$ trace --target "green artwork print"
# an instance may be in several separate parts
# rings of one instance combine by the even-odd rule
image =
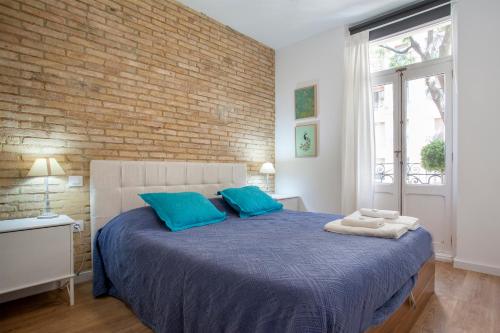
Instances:
[[[313,85],[308,87],[302,88],[295,90],[295,120],[300,119],[307,118],[315,116],[316,100],[316,86]]]
[[[295,145],[296,157],[312,157],[316,156],[316,125],[313,124],[309,125],[296,126],[295,130]]]

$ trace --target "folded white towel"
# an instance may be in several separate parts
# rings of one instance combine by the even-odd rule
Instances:
[[[399,216],[398,218],[394,219],[384,219],[385,224],[386,223],[397,224],[401,224],[407,226],[409,230],[415,230],[419,228],[420,224],[418,223],[419,219],[415,217],[405,216]]]
[[[336,220],[326,224],[324,227],[325,231],[337,233],[342,234],[348,234],[353,235],[386,238],[398,239],[408,231],[408,227],[404,225],[400,224],[391,224],[393,223],[386,224],[379,228],[372,228],[354,227],[342,225],[341,220]]]
[[[380,218],[391,219],[395,219],[400,216],[398,211],[384,210],[375,209],[367,208],[361,208],[359,211],[362,215],[370,217]]]
[[[354,227],[375,228],[379,228],[383,226],[384,224],[384,219],[382,218],[375,218],[363,216],[358,212],[356,212],[352,214],[347,216],[342,219],[342,225]]]

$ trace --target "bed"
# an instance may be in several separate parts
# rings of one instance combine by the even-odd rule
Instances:
[[[91,213],[93,246],[94,296],[112,295],[126,302],[141,320],[157,332],[365,332],[403,332],[409,328],[433,290],[433,256],[430,234],[423,229],[409,232],[398,240],[392,240],[334,234],[323,231],[321,226],[339,216],[304,212],[283,211],[241,220],[221,199],[212,199],[218,209],[228,212],[228,219],[224,222],[174,233],[168,231],[152,209],[135,200],[136,194],[146,191],[163,191],[196,190],[209,196],[224,187],[245,185],[246,181],[246,167],[238,164],[106,161],[92,161],[91,166]],[[416,302],[411,305],[406,301],[412,289]]]

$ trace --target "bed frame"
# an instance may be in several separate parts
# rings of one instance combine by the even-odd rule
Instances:
[[[246,164],[224,163],[201,163],[162,161],[130,161],[108,160],[95,160],[90,162],[90,200],[92,251],[95,233],[116,215],[131,209],[146,206],[137,194],[147,192],[167,192],[190,191],[200,192],[208,197],[215,197],[217,191],[224,188],[246,186],[247,177]],[[395,332],[400,333],[409,332],[412,327],[434,292],[434,278],[435,266],[434,257],[425,263],[419,272],[417,283],[413,290],[414,303],[409,300],[402,305],[392,316],[379,326],[371,328],[365,333],[384,333]]]
[[[413,299],[410,297],[381,325],[369,329],[364,333],[404,333],[409,332],[419,317],[425,307],[434,293],[435,275],[435,259],[431,258],[422,266],[418,274],[418,278],[415,286],[412,291]]]

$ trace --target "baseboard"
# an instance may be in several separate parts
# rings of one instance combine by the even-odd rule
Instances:
[[[35,286],[19,290],[14,291],[4,294],[0,294],[0,303],[3,303],[17,299],[26,297],[41,293],[42,293],[58,289],[60,285],[58,281],[49,283]],[[92,280],[92,271],[85,271],[80,273],[80,274],[75,276],[75,284],[87,282]]]
[[[477,272],[493,275],[500,276],[500,267],[498,267],[487,265],[475,263],[455,258],[453,262],[454,262],[454,267],[456,268],[474,271]]]
[[[452,263],[454,258],[453,257],[451,254],[443,253],[436,253],[435,256],[435,260],[438,261],[443,262]]]

